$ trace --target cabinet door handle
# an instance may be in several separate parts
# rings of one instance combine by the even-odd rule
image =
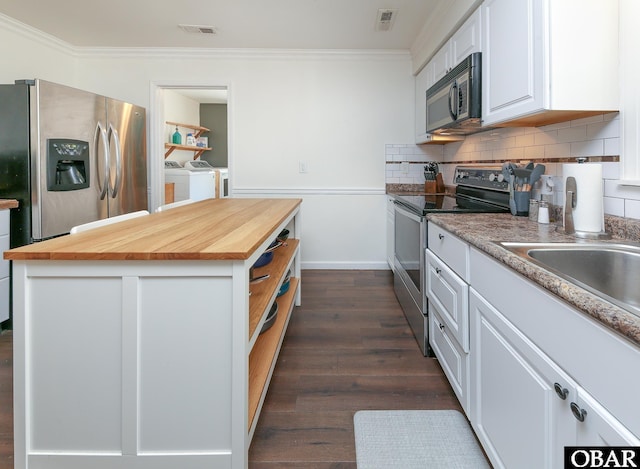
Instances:
[[[443,324],[439,323],[439,329],[444,332],[445,326]]]
[[[444,239],[444,235],[441,233],[439,234],[438,235],[438,236],[440,240]]]
[[[569,392],[568,389],[564,388],[558,383],[554,383],[554,389],[556,393],[560,399],[565,400],[567,397]]]
[[[436,267],[435,270],[436,274],[440,275],[439,274],[441,273],[441,269]]]
[[[585,409],[581,409],[575,402],[571,402],[570,407],[573,414],[576,419],[581,422],[584,422],[587,412]]]

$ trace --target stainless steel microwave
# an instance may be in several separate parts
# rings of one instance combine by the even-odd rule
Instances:
[[[431,134],[450,135],[463,135],[481,131],[481,53],[477,52],[470,55],[426,91],[426,132]]]

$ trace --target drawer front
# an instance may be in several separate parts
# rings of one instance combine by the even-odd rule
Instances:
[[[0,209],[0,236],[9,234],[10,226],[10,211],[6,209],[2,209],[1,211]]]
[[[0,278],[7,277],[9,276],[9,261],[4,260],[2,256],[3,252],[9,250],[9,235],[0,235]]]
[[[468,244],[449,232],[432,223],[428,223],[428,248],[463,279],[468,282],[469,278],[469,248]]]
[[[463,351],[469,352],[469,324],[468,301],[468,286],[460,277],[428,249],[426,255],[427,296],[430,304],[437,304],[441,318],[448,329],[451,336],[457,340]]]
[[[469,355],[461,350],[457,342],[450,335],[447,327],[439,314],[437,307],[430,304],[429,319],[429,342],[439,362],[466,414],[469,415],[469,386],[470,382],[469,375]]]
[[[9,319],[9,302],[10,280],[9,276],[4,278],[0,280],[0,322],[4,321]]]

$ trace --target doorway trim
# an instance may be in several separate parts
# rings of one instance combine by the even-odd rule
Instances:
[[[229,174],[233,174],[233,140],[232,111],[233,107],[232,84],[218,81],[210,82],[175,81],[153,81],[150,83],[149,136],[148,152],[149,158],[148,165],[149,189],[149,211],[155,211],[157,207],[164,204],[164,131],[165,127],[164,108],[164,89],[209,89],[213,90],[226,89],[227,93],[227,140],[228,150],[227,154]],[[231,193],[232,184],[232,177],[229,177],[229,193]]]

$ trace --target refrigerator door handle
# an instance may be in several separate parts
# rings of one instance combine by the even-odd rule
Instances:
[[[94,139],[94,149],[96,156],[96,177],[100,194],[99,199],[103,200],[106,196],[108,188],[109,176],[109,151],[106,131],[100,122],[98,122],[96,127]],[[103,178],[100,174],[99,149],[99,145],[102,141],[104,159],[103,163],[105,170]]]
[[[122,159],[119,136],[117,131],[112,124],[109,124],[109,128],[108,137],[109,143],[111,143],[111,139],[113,138],[114,145],[115,149],[116,165],[116,172],[114,185],[113,185],[111,197],[116,198],[117,197],[122,184]]]

